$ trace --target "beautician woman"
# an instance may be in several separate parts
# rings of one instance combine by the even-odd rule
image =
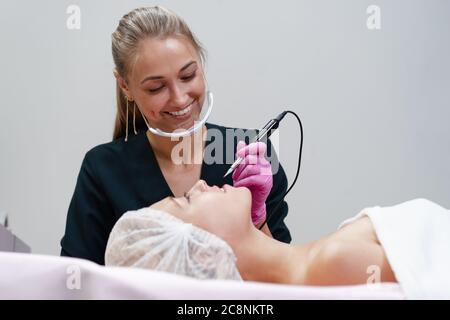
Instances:
[[[87,152],[82,164],[68,212],[65,233],[61,241],[61,255],[87,259],[104,265],[104,254],[110,231],[115,223],[125,212],[149,206],[169,196],[182,197],[200,178],[210,185],[236,184],[240,178],[236,175],[223,177],[231,163],[201,161],[211,140],[207,133],[214,131],[223,133],[223,156],[226,152],[226,146],[230,144],[234,152],[244,146],[236,147],[237,139],[226,141],[228,128],[208,123],[195,127],[197,116],[212,103],[204,73],[205,51],[181,18],[169,10],[158,6],[136,9],[125,15],[112,35],[112,52],[115,65],[114,75],[117,81],[117,114],[112,142],[100,145]],[[262,179],[245,179],[252,182],[248,186],[255,199],[259,192],[270,193],[261,210],[270,212],[280,200],[287,187],[287,180],[283,169],[280,165],[273,179],[273,185],[269,190]],[[262,231],[285,243],[291,241],[291,236],[284,222],[288,209],[284,200]],[[182,140],[188,142],[192,159],[200,157],[200,161],[188,161],[181,164],[173,161],[173,150]],[[186,129],[180,139],[174,139],[164,133],[180,132],[176,129]],[[245,163],[238,171],[257,175],[256,170],[245,170]],[[189,139],[199,134],[202,139]],[[256,150],[252,144],[244,148]]]

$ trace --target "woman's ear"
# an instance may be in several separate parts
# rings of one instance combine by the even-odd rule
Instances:
[[[115,68],[113,71],[113,73],[120,88],[125,96],[131,101],[133,101],[130,90],[129,89],[126,80],[122,77],[119,74]]]

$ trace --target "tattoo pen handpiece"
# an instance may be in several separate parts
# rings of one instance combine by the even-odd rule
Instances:
[[[251,143],[260,141],[264,139],[265,138],[269,138],[272,133],[278,128],[279,124],[279,123],[284,117],[287,113],[287,111],[284,111],[275,118],[270,120],[262,127],[258,134],[255,138]],[[239,157],[231,166],[224,176],[225,177],[234,171],[244,159],[244,158]]]

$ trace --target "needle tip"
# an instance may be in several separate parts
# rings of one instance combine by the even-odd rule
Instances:
[[[231,170],[229,169],[225,174],[223,177],[224,177],[224,178],[230,174]]]

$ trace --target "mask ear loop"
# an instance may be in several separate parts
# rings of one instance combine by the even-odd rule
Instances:
[[[138,106],[138,109],[148,128],[150,128],[150,126],[148,122],[148,121],[145,116],[142,112]]]

